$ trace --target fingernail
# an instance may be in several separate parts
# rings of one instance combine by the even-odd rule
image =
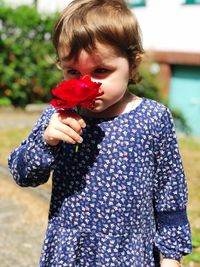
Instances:
[[[82,143],[83,142],[83,138],[81,136],[78,141],[78,143]]]

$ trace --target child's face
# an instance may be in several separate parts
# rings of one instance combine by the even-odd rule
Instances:
[[[81,50],[76,60],[72,59],[72,60],[61,59],[61,67],[62,67],[65,79],[78,79],[82,76],[89,75],[93,81],[102,83],[100,90],[104,92],[103,96],[98,97],[95,104],[95,109],[90,112],[97,113],[101,113],[107,111],[111,114],[113,114],[112,110],[114,107],[115,111],[117,105],[123,105],[123,100],[127,91],[128,80],[129,80],[131,69],[130,71],[128,59],[124,57],[117,54],[114,49],[110,47],[105,45],[99,44],[94,52],[89,54],[85,50]]]

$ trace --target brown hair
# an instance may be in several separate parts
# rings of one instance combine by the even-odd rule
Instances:
[[[119,53],[127,58],[130,66],[134,66],[136,70],[141,60],[141,57],[144,51],[142,45],[139,26],[136,18],[132,12],[127,6],[126,2],[122,0],[74,0],[65,8],[58,21],[55,27],[53,38],[53,42],[57,52],[58,58],[63,57],[69,60],[78,56],[78,53],[82,48],[88,52],[93,52],[96,48],[96,43],[107,44],[114,48]],[[138,81],[136,71],[131,78],[131,83],[135,83]]]

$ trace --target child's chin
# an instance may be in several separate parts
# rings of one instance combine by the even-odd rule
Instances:
[[[89,110],[96,113],[97,112],[101,112],[102,110],[100,103],[99,103],[96,101],[94,108],[93,108]]]
[[[93,113],[97,113],[101,111],[97,109],[99,108],[96,107],[91,109],[89,107],[88,110]]]

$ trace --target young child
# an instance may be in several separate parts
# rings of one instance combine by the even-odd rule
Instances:
[[[190,230],[186,213],[187,191],[184,173],[178,149],[171,113],[165,106],[152,100],[138,97],[127,91],[128,83],[137,83],[137,69],[143,53],[138,22],[123,0],[74,0],[63,12],[55,27],[54,42],[58,57],[59,64],[66,80],[75,79],[89,75],[93,81],[102,83],[100,89],[104,94],[96,98],[95,109],[81,108],[79,115],[73,110],[58,110],[51,106],[45,110],[28,137],[9,157],[9,167],[16,182],[21,186],[37,186],[47,181],[53,171],[52,195],[49,216],[49,222],[40,262],[41,267],[79,266],[86,267],[158,267],[179,267],[182,256],[191,252],[191,243]],[[79,143],[79,150],[75,152],[75,143]]]

